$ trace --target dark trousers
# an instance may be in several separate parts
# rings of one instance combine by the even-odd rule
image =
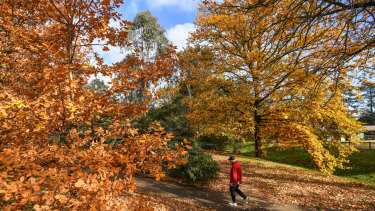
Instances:
[[[230,191],[232,199],[233,202],[236,203],[236,196],[235,192],[236,192],[244,199],[246,199],[247,198],[243,192],[239,190],[239,185],[235,186],[230,186]]]

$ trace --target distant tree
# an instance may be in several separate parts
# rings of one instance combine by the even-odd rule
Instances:
[[[150,61],[154,61],[155,57],[161,55],[169,45],[170,43],[166,36],[164,28],[158,23],[158,19],[152,15],[150,11],[146,11],[142,12],[139,12],[133,20],[129,30],[129,34],[128,41],[132,43],[133,47],[141,51],[141,58],[145,59],[146,62]]]
[[[352,87],[353,88],[348,88],[344,90],[343,91],[343,101],[348,109],[348,111],[354,114],[359,114],[361,110],[362,106],[362,105],[359,98],[360,91]]]
[[[366,110],[362,112],[359,117],[358,120],[359,121],[368,125],[375,125],[375,117],[374,113],[369,112],[371,111]]]
[[[104,81],[98,78],[96,78],[92,80],[86,87],[101,94],[104,94],[105,92],[105,85]]]
[[[375,115],[374,111],[375,105],[375,84],[371,82],[367,82],[363,84],[360,89],[362,94],[363,104],[364,102],[364,108],[358,120],[369,125],[374,125],[375,123]]]
[[[139,50],[140,58],[146,62],[154,62],[156,57],[161,55],[170,44],[170,42],[167,38],[165,33],[165,29],[158,23],[158,19],[152,15],[150,11],[138,12],[129,29],[129,35],[127,41],[132,44],[130,48]],[[147,83],[142,78],[139,82],[139,87],[130,94],[130,101],[140,102],[144,101],[144,88],[150,88],[151,83]],[[124,60],[132,59],[133,55],[128,55]],[[137,66],[134,67],[137,68]]]
[[[366,82],[361,88],[362,96],[367,110],[372,114],[374,114],[375,102],[375,84],[370,82]]]

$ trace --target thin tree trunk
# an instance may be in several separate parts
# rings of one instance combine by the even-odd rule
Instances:
[[[191,88],[189,84],[188,83],[187,87],[189,98],[189,99],[193,99],[192,98]]]
[[[69,59],[68,63],[71,64],[73,63],[73,30],[74,30],[72,24],[70,24],[72,23],[68,24],[68,31],[69,35],[68,40],[68,47]],[[70,84],[69,82],[70,92],[70,100],[73,101],[74,101],[74,95],[72,90],[73,74],[72,70],[70,70],[69,72]]]

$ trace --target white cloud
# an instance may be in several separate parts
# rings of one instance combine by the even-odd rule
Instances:
[[[190,23],[186,23],[184,24],[179,24],[168,30],[167,31],[167,37],[173,44],[174,45],[178,47],[178,50],[182,50],[183,48],[187,46],[187,39],[189,35],[189,32],[193,32],[195,29],[194,24]]]
[[[199,0],[147,0],[148,5],[151,7],[157,8],[166,7],[173,7],[181,9],[187,11],[194,11],[198,8],[198,4]]]

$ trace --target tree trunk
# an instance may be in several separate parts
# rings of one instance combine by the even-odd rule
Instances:
[[[68,59],[68,63],[70,64],[74,63],[73,62],[73,29],[74,31],[73,26],[70,22],[68,25],[68,34],[69,32],[68,41],[68,54],[69,58]],[[70,84],[69,82],[70,92],[70,100],[73,101],[74,101],[74,95],[72,90],[73,74],[72,70],[70,70],[69,72]]]
[[[256,110],[254,113],[255,127],[254,133],[255,149],[255,156],[258,157],[262,157],[263,153],[262,145],[261,140],[261,134],[260,128],[261,118]]]
[[[190,86],[188,83],[187,87],[189,98],[190,99],[192,99],[192,95]]]

